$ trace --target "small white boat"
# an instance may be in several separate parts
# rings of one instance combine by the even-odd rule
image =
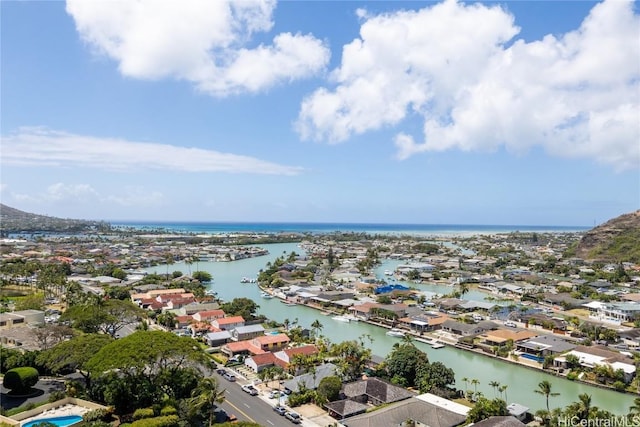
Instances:
[[[385,270],[384,269],[384,274],[387,276],[392,276],[394,274],[392,270],[387,270],[389,269]]]
[[[431,344],[431,347],[434,349],[439,349],[445,347],[445,345],[441,343],[437,342],[435,342]]]
[[[272,299],[273,297],[274,296],[268,293],[263,291],[262,293],[261,291],[261,297],[265,299]]]
[[[332,319],[338,321],[344,322],[347,323],[351,321],[351,318],[348,316],[338,315],[340,316],[333,316]]]
[[[405,333],[399,329],[395,328],[392,328],[392,329],[386,332],[386,335],[394,337],[404,337],[405,335]]]
[[[213,290],[209,289],[205,291],[205,295],[212,296],[217,296],[217,292]]]

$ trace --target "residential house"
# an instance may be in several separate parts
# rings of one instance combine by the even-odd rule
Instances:
[[[532,360],[542,363],[545,357],[550,355],[555,356],[573,349],[577,346],[565,340],[551,335],[539,335],[528,340],[516,343],[516,349],[520,356]]]
[[[274,354],[270,352],[265,353],[253,355],[244,359],[244,364],[254,372],[258,373],[264,369],[275,365],[276,361],[276,358]]]
[[[624,373],[625,382],[628,383],[632,380],[636,372],[636,368],[633,359],[620,353],[602,347],[582,346],[577,346],[572,350],[554,359],[554,366],[567,368],[567,364],[566,360],[567,356],[572,355],[577,357],[581,366],[587,368],[591,369],[599,365],[607,365],[612,367],[614,371],[621,369]]]
[[[290,348],[278,351],[274,353],[277,360],[276,361],[277,364],[287,370],[292,361],[296,355],[305,356],[309,356],[317,354],[318,350],[315,345],[305,345],[305,346]]]
[[[396,386],[376,378],[369,378],[367,379],[344,384],[341,391],[341,395],[342,399],[325,405],[330,415],[336,418],[340,419],[364,413],[370,405],[377,406],[383,404],[387,404],[411,398],[416,395],[402,387]]]
[[[441,328],[442,330],[459,336],[474,336],[490,330],[498,328],[495,323],[488,321],[483,321],[476,324],[471,324],[465,323],[450,319],[443,321]]]
[[[634,328],[636,329],[631,329],[619,332],[619,336],[623,343],[623,344],[628,346],[629,348],[636,349],[640,346],[640,328]]]
[[[192,315],[193,319],[199,322],[210,322],[215,319],[220,319],[225,317],[225,311],[218,309],[214,310],[198,311]]]
[[[256,337],[264,335],[264,327],[260,324],[253,325],[249,325],[236,327],[231,330],[231,336],[232,340],[236,341],[249,340]]]
[[[442,313],[430,312],[408,317],[399,318],[399,324],[404,327],[411,330],[422,333],[436,330],[441,328],[442,324],[447,320],[450,320],[448,316]]]
[[[208,333],[203,336],[204,340],[211,347],[215,347],[220,346],[227,343],[231,340],[231,332],[224,330],[226,331],[212,332]]]
[[[500,346],[504,345],[511,340],[514,344],[520,342],[525,341],[538,335],[538,333],[530,330],[518,330],[518,331],[510,329],[498,329],[487,331],[480,336],[483,340],[484,344],[492,346]]]
[[[361,318],[368,320],[371,318],[371,311],[373,308],[377,308],[382,306],[382,304],[370,302],[362,304],[352,306],[347,309],[354,315]]]
[[[275,335],[266,335],[254,338],[250,341],[252,345],[259,349],[263,351],[277,351],[285,347],[290,341],[289,337],[285,334],[279,334]]]
[[[214,319],[210,323],[216,328],[222,330],[231,330],[241,326],[244,326],[245,322],[244,318],[241,316],[231,316],[227,317]]]
[[[296,376],[293,378],[284,382],[284,389],[290,392],[299,392],[301,387],[310,390],[315,390],[323,379],[327,377],[336,375],[336,366],[332,362],[316,366],[314,372]]]

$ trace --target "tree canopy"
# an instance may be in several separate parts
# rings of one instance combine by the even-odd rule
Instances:
[[[405,386],[413,386],[417,385],[418,372],[428,363],[428,359],[427,354],[416,347],[412,344],[400,344],[395,346],[386,359],[386,366],[388,374],[393,381]]]
[[[140,317],[144,316],[146,312],[131,302],[117,299],[110,299],[105,301],[101,300],[97,302],[74,305],[68,308],[62,315],[60,321],[69,321],[72,327],[80,330],[86,333],[96,333],[101,332],[113,336],[126,325],[136,323]]]
[[[259,306],[256,302],[248,298],[242,297],[240,298],[235,298],[231,301],[222,304],[220,308],[229,316],[242,316],[246,320],[252,320],[257,318],[255,314]]]

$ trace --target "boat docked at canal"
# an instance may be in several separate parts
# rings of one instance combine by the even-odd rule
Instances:
[[[343,322],[347,323],[352,322],[357,322],[359,319],[357,317],[350,315],[339,315],[337,316],[333,316],[332,319],[334,320]]]
[[[401,330],[396,328],[393,328],[386,332],[387,337],[388,336],[397,337],[405,337],[405,333]]]
[[[265,299],[271,299],[275,297],[267,292],[263,291],[262,293],[261,291],[261,297]]]

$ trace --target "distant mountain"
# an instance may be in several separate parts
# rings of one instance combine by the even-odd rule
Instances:
[[[640,263],[640,210],[631,213],[622,215],[590,230],[583,236],[576,249],[576,256],[584,259],[597,260],[607,262],[627,262]]]
[[[0,233],[4,234],[25,232],[27,233],[50,232],[82,232],[103,230],[111,228],[108,223],[101,221],[96,221],[72,219],[64,219],[25,212],[0,203]]]

